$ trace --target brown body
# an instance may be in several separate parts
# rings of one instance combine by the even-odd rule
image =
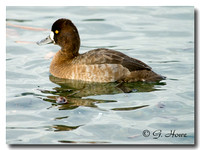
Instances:
[[[116,82],[114,81],[123,82],[131,82],[142,81],[153,82],[162,80],[164,77],[153,72],[149,66],[142,62],[136,59],[130,57],[120,52],[108,49],[104,49],[104,48],[92,50],[87,52],[83,54],[79,54],[80,42],[78,31],[75,26],[70,20],[66,19],[58,19],[53,25],[51,30],[54,36],[50,35],[50,40],[61,47],[61,50],[58,51],[54,57],[51,63],[50,69],[50,73],[55,77],[68,79],[89,81],[94,82]]]
[[[50,69],[50,73],[54,76],[61,78],[69,79],[80,80],[95,82],[113,82],[117,81],[122,82],[128,82],[145,81],[150,82],[162,80],[162,76],[159,75],[153,72],[150,67],[140,61],[127,56],[119,52],[111,50],[105,49],[96,49],[83,54],[78,55],[75,57],[67,59],[65,55],[61,50],[57,52],[53,59],[51,63]]]

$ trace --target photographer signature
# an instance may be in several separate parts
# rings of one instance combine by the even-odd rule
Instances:
[[[160,130],[156,130],[151,133],[149,130],[144,130],[142,134],[143,134],[144,138],[145,137],[153,136],[153,139],[158,139],[162,137],[166,137],[167,138],[171,137],[172,138],[176,138],[187,137],[187,133],[179,133],[175,130],[170,130],[170,132],[168,133],[164,133],[166,134],[162,133],[162,130],[158,129]]]

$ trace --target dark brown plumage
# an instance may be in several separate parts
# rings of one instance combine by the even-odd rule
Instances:
[[[141,61],[130,57],[120,52],[108,49],[101,48],[99,49],[92,50],[79,56],[80,57],[76,58],[76,63],[78,63],[79,61],[80,64],[83,63],[82,60],[85,57],[87,57],[85,64],[89,65],[94,64],[120,64],[124,67],[126,67],[129,71],[144,70],[151,70],[151,67],[150,67]]]

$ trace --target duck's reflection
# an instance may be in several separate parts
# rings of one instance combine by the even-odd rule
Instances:
[[[61,96],[79,97],[80,98],[95,95],[100,95],[115,94],[122,93],[141,92],[149,92],[157,90],[159,90],[159,88],[154,86],[162,86],[166,84],[165,82],[147,83],[143,82],[123,83],[114,83],[116,82],[108,83],[104,83],[80,81],[75,80],[63,79],[55,77],[51,75],[49,77],[50,81],[59,85],[61,87],[57,87],[53,89]]]
[[[90,107],[97,108],[99,109],[96,104],[99,103],[118,102],[114,100],[102,100],[90,99],[74,98],[67,96],[65,96],[65,97],[67,101],[65,104],[57,104],[56,102],[59,97],[60,99],[60,96],[47,96],[47,98],[42,99],[49,102],[52,102],[52,106],[58,106],[58,109],[61,110],[67,110],[74,109],[80,106]],[[49,108],[51,108],[50,106]],[[103,110],[102,108],[101,110]]]
[[[117,102],[118,101],[112,100],[102,100],[87,98],[88,96],[99,95],[103,95],[114,94],[123,93],[144,92],[149,92],[157,90],[159,90],[160,86],[162,86],[166,84],[165,82],[149,83],[140,82],[130,83],[98,83],[72,80],[64,79],[57,78],[51,75],[50,74],[49,78],[51,82],[55,83],[60,86],[59,87],[55,87],[52,91],[43,90],[40,92],[45,93],[50,93],[54,95],[52,96],[46,96],[43,100],[51,102],[53,106],[58,106],[59,109],[63,110],[74,109],[80,106],[91,107],[98,108],[96,104],[101,103]],[[61,99],[63,103],[57,103],[58,99]],[[129,110],[129,108],[127,108],[123,110]],[[118,108],[114,109],[112,110],[118,110]]]

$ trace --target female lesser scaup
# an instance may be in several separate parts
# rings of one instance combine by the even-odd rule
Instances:
[[[123,82],[131,82],[142,81],[153,82],[162,80],[164,77],[153,72],[151,68],[147,65],[139,60],[130,57],[120,52],[108,49],[102,48],[89,51],[83,54],[79,54],[80,42],[79,34],[77,29],[71,21],[67,19],[59,19],[52,25],[51,34],[47,38],[36,43],[39,45],[53,43],[61,46],[61,50],[57,52],[52,61],[50,67],[50,73],[54,76],[60,78],[79,80],[89,81],[96,82],[116,82],[114,81]]]

